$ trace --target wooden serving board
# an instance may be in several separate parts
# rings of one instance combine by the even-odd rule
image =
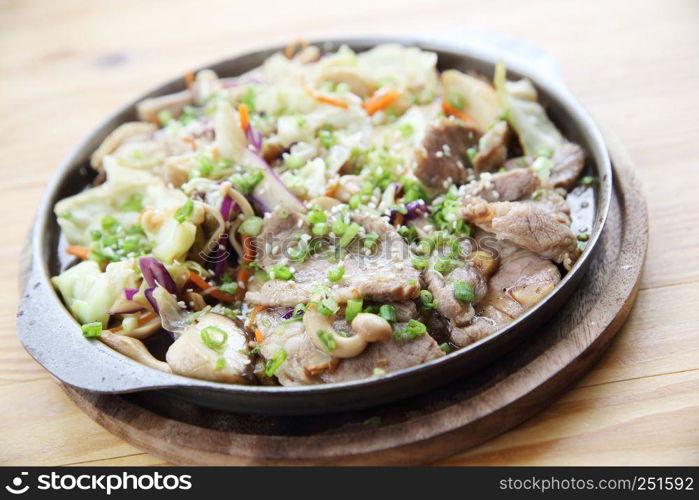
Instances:
[[[153,392],[124,395],[99,395],[63,385],[65,392],[88,416],[121,438],[138,447],[173,463],[198,465],[291,464],[334,464],[357,465],[384,464],[421,464],[448,456],[483,442],[517,425],[542,409],[592,365],[608,345],[626,318],[635,298],[646,254],[648,231],[646,204],[630,160],[615,140],[606,134],[612,157],[615,179],[610,215],[596,257],[580,286],[562,310],[532,338],[491,366],[465,379],[429,393],[386,406],[345,414],[302,417],[271,417],[240,415],[202,408]]]

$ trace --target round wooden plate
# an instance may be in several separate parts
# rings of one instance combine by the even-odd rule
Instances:
[[[538,334],[490,367],[451,385],[414,398],[382,407],[342,414],[304,417],[272,417],[240,415],[202,408],[154,392],[123,395],[106,395],[86,392],[63,384],[64,391],[88,416],[121,438],[146,451],[174,463],[199,465],[286,464],[419,464],[445,457],[488,440],[520,423],[542,409],[557,395],[596,361],[626,318],[636,295],[645,258],[648,234],[647,213],[644,199],[630,161],[617,142],[606,133],[614,166],[614,198],[598,253],[581,285],[566,305]]]

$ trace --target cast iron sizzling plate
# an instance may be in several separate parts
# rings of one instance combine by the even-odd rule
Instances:
[[[93,180],[94,174],[88,163],[90,155],[110,131],[123,122],[135,119],[135,104],[143,98],[180,91],[185,87],[182,78],[177,78],[146,94],[124,107],[88,135],[66,158],[49,183],[39,205],[31,237],[31,266],[18,310],[17,326],[20,339],[28,353],[61,381],[86,390],[103,393],[124,393],[157,389],[197,404],[240,413],[291,415],[327,413],[350,410],[383,404],[423,392],[471,372],[491,362],[537,331],[537,327],[556,312],[576,287],[594,256],[595,248],[606,219],[611,195],[612,179],[610,160],[601,134],[589,116],[561,85],[517,61],[506,60],[509,79],[525,76],[533,81],[550,116],[566,137],[582,145],[587,153],[587,171],[601,179],[595,193],[594,223],[586,249],[552,294],[528,312],[491,336],[439,359],[381,377],[342,383],[296,387],[231,385],[194,379],[166,373],[141,365],[99,342],[83,338],[79,325],[66,309],[50,282],[50,277],[60,271],[60,231],[53,213],[53,206],[58,200],[81,191]],[[454,44],[416,39],[352,39],[348,40],[322,40],[313,43],[327,49],[336,49],[344,42],[358,52],[382,43],[397,43],[414,46],[437,53],[439,69],[473,70],[491,76],[499,55],[486,50]],[[236,76],[261,64],[264,59],[283,48],[277,47],[246,54],[207,66],[222,76]]]

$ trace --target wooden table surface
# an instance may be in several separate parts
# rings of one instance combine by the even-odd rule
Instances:
[[[408,34],[474,28],[493,30],[528,40],[550,51],[559,61],[568,84],[587,109],[619,137],[637,164],[649,204],[651,236],[648,259],[636,305],[610,350],[592,371],[542,413],[488,443],[440,462],[449,465],[582,464],[699,464],[699,191],[699,2],[693,1],[494,1],[398,0],[219,2],[60,1],[0,0],[0,204],[0,277],[0,464],[55,465],[69,464],[146,465],[163,463],[108,433],[76,409],[48,374],[25,353],[15,336],[19,252],[44,185],[59,161],[85,133],[114,109],[149,88],[188,69],[244,50],[305,37],[375,34]]]

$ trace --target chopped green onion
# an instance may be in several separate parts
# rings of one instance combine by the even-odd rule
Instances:
[[[192,215],[194,207],[194,202],[190,199],[188,199],[185,204],[176,211],[174,216],[175,220],[179,223],[183,223],[188,217]]]
[[[455,92],[451,92],[448,97],[448,103],[453,107],[459,110],[464,110],[466,105],[466,99],[461,95]]]
[[[297,156],[287,153],[283,153],[283,160],[286,167],[290,169],[298,169],[304,166],[303,161]]]
[[[119,208],[120,211],[128,211],[139,212],[143,209],[142,203],[143,197],[142,193],[132,193],[129,197]]]
[[[337,139],[332,131],[325,129],[319,131],[318,136],[322,146],[327,149],[337,143]]]
[[[414,257],[411,262],[414,268],[419,270],[422,269],[426,268],[428,264],[428,259],[427,259],[423,257]]]
[[[273,357],[268,360],[265,366],[264,372],[267,377],[272,377],[287,358],[287,353],[284,349],[280,349]]]
[[[599,179],[593,176],[585,176],[581,179],[580,184],[588,187],[599,182]]]
[[[101,224],[102,229],[106,232],[111,233],[115,232],[118,227],[118,222],[113,216],[107,216],[102,219]]]
[[[363,245],[366,249],[373,250],[379,238],[379,234],[373,231],[365,235]]]
[[[309,211],[306,217],[309,223],[314,224],[328,221],[327,220],[327,215],[319,206],[315,205]]]
[[[167,125],[173,118],[172,114],[167,110],[165,109],[160,111],[157,115],[158,120],[161,126],[163,127]]]
[[[225,331],[218,327],[214,326],[207,326],[201,330],[200,334],[202,342],[208,347],[213,350],[219,350],[227,341],[228,335]]]
[[[472,163],[478,153],[478,148],[475,146],[471,147],[466,150],[467,157]]]
[[[225,368],[226,364],[226,362],[225,358],[221,357],[220,357],[216,360],[215,365],[215,369],[219,371],[223,370]]]
[[[288,267],[281,264],[276,264],[269,270],[270,278],[272,279],[289,280],[293,278],[293,274]]]
[[[301,242],[298,247],[294,248],[290,248],[287,253],[288,253],[288,257],[292,260],[296,262],[303,262],[308,254],[309,252],[309,248],[307,244],[303,242]]]
[[[93,322],[91,323],[83,324],[81,328],[82,329],[82,333],[85,338],[97,338],[101,336],[102,330],[102,322]]]
[[[334,282],[340,281],[344,275],[345,269],[343,265],[340,265],[334,268],[333,268],[328,271],[328,277],[329,281]]]
[[[339,244],[343,248],[349,245],[361,230],[361,226],[358,224],[353,222],[347,229],[340,239]]]
[[[342,236],[349,226],[344,220],[342,216],[338,216],[333,220],[332,227],[332,232],[338,236]]]
[[[580,241],[588,241],[589,239],[589,234],[586,232],[584,232],[577,235],[577,239]]]
[[[329,298],[325,298],[318,303],[317,308],[318,312],[323,315],[328,316],[336,313],[339,309],[339,305],[333,299]]]
[[[382,376],[386,374],[385,370],[381,368],[377,367],[376,366],[373,370],[372,375],[375,376]]]
[[[351,209],[355,209],[359,207],[359,206],[362,202],[362,195],[358,193],[351,196],[349,202],[349,206]]]
[[[475,295],[473,287],[470,283],[459,281],[454,282],[454,297],[459,300],[469,302],[473,302],[475,299]]]
[[[326,330],[321,329],[316,332],[317,336],[325,348],[327,352],[332,352],[337,347],[336,342],[333,334]]]
[[[345,321],[350,322],[362,311],[363,305],[363,299],[350,299],[347,303],[345,311]]]
[[[434,298],[432,293],[428,290],[421,290],[419,297],[423,306],[427,309],[431,309],[435,307]]]
[[[388,323],[393,324],[397,322],[397,317],[395,307],[389,304],[385,304],[379,307],[379,316],[386,320]]]
[[[230,283],[225,283],[221,285],[218,287],[222,292],[233,295],[237,293],[238,289],[238,284],[234,282],[228,282]]]
[[[265,176],[260,171],[246,174],[247,175],[238,174],[234,174],[229,177],[231,183],[235,189],[246,195],[250,193],[262,180]]]
[[[434,265],[434,269],[439,272],[445,274],[450,273],[453,269],[459,265],[459,262],[447,257],[440,257],[435,261]]]
[[[408,138],[413,135],[415,130],[413,125],[409,123],[406,123],[399,125],[396,128],[404,138]]]
[[[449,354],[452,350],[450,345],[446,342],[439,345],[440,350],[444,352],[445,354]]]
[[[262,229],[263,222],[262,218],[255,216],[250,216],[243,221],[239,227],[238,232],[245,235],[251,236],[255,236],[259,235]]]
[[[319,236],[324,236],[328,234],[329,230],[329,228],[327,222],[320,222],[313,224],[313,225],[311,230],[314,235]]]
[[[403,330],[397,331],[393,333],[394,339],[399,340],[413,340],[419,336],[424,335],[427,331],[426,325],[417,320],[411,319]]]
[[[536,155],[537,156],[542,156],[548,158],[552,158],[554,153],[553,149],[547,148],[543,148],[539,150],[538,151]]]

